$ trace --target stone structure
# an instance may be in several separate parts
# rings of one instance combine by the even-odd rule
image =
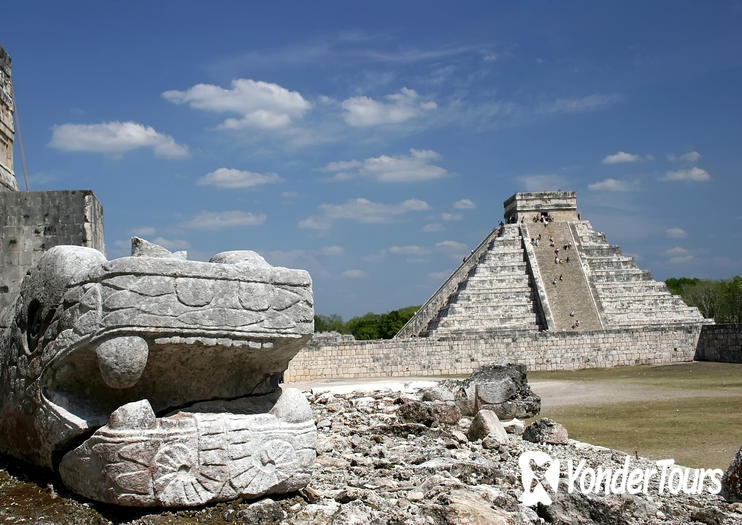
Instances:
[[[10,73],[11,58],[0,46],[0,313],[15,301],[22,280],[27,271],[38,262],[45,250],[58,245],[76,245],[90,247],[105,253],[103,234],[103,209],[91,191],[65,191],[19,192],[13,169],[13,145],[14,137],[13,114],[15,108]],[[7,326],[0,314],[0,330]]]
[[[11,59],[4,49],[0,46],[0,191],[13,190],[18,189],[14,173],[13,160],[14,125],[13,118],[15,108],[11,76]]]
[[[529,330],[513,330],[446,338],[407,338],[328,344],[310,342],[291,362],[285,376],[286,381],[304,381],[316,379],[382,377],[468,375],[479,366],[505,361],[527,365],[527,370],[564,370],[588,368],[607,368],[621,366],[670,364],[693,361],[699,336],[699,325],[655,325],[633,328],[620,328],[603,330],[554,332]]]
[[[704,325],[699,340],[696,356],[696,360],[737,363],[742,363],[742,324],[720,324],[716,325]]]
[[[594,231],[589,221],[578,219],[575,192],[553,191],[534,193],[517,193],[504,202],[505,217],[508,222],[493,230],[441,287],[420,309],[398,333],[397,338],[416,337],[447,338],[512,330],[584,331],[650,326],[694,325],[699,329],[706,322],[696,308],[687,306],[680,298],[670,294],[664,283],[654,281],[648,271],[639,269],[631,257],[623,255],[619,247],[608,243],[602,233]]]
[[[504,216],[507,223],[518,223],[522,218],[530,220],[535,215],[547,217],[551,220],[564,221],[577,221],[577,214],[576,191],[560,191],[516,193],[504,202],[505,211]]]
[[[30,192],[10,191],[0,192],[0,311],[14,303],[20,289],[21,282],[27,271],[37,263],[44,252],[56,245],[77,245],[96,249],[104,253],[103,210],[98,200],[90,190],[76,191],[38,191]],[[0,315],[0,331],[7,325]]]
[[[550,370],[674,363],[694,360],[702,326],[712,328],[700,312],[669,293],[665,284],[653,280],[649,272],[639,269],[631,257],[623,255],[619,247],[611,244],[585,220],[578,217],[575,192],[556,191],[533,193],[517,193],[504,202],[506,223],[493,229],[391,341],[316,341],[300,352],[287,371],[288,381],[338,377],[368,377],[466,375],[479,366],[504,360],[527,365],[529,370]]]
[[[8,326],[0,337],[0,450],[49,468],[58,468],[65,485],[80,494],[102,502],[136,506],[192,506],[209,502],[298,490],[308,483],[315,458],[316,430],[308,402],[299,391],[279,388],[279,379],[291,359],[311,336],[313,328],[313,301],[310,277],[306,271],[272,267],[254,252],[227,252],[214,256],[209,263],[195,262],[144,241],[135,241],[134,256],[108,261],[97,249],[59,245],[45,252],[23,281],[16,303],[5,311]]]

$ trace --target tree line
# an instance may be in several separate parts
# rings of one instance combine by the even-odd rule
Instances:
[[[687,305],[697,307],[706,318],[712,318],[718,323],[742,323],[742,277],[736,276],[726,280],[704,280],[696,278],[689,278],[683,277],[666,279],[666,284],[671,293],[681,296]]]
[[[421,306],[407,307],[381,314],[371,313],[355,317],[344,323],[340,315],[335,314],[327,316],[323,315],[314,315],[315,332],[324,332],[335,331],[345,334],[351,334],[358,340],[389,339],[393,337]]]

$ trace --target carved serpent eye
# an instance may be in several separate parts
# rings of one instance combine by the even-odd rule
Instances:
[[[28,306],[26,330],[26,339],[28,346],[28,352],[34,352],[35,351],[39,341],[53,320],[55,312],[55,309],[49,309],[44,316],[44,307],[38,299],[33,299]]]
[[[30,303],[28,309],[27,316],[26,337],[29,351],[33,351],[36,347],[39,338],[42,332],[42,307],[40,303],[37,299],[33,299]]]

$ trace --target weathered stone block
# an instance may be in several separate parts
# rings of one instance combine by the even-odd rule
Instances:
[[[299,391],[277,387],[289,361],[311,337],[313,322],[311,279],[306,271],[272,267],[253,252],[231,252],[222,264],[189,261],[160,247],[138,243],[137,256],[108,261],[97,249],[59,245],[46,252],[25,278],[14,305],[0,314],[9,325],[0,335],[0,450],[50,468],[58,463],[62,479],[69,488],[89,498],[113,504],[140,506],[189,506],[228,499],[294,491],[308,484],[315,455],[316,430],[308,403]]]

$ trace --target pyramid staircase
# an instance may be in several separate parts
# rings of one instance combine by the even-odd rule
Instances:
[[[575,242],[568,222],[555,222],[545,226],[541,223],[523,225],[525,236],[531,244],[543,282],[552,321],[551,330],[598,330],[603,328],[597,306],[581,263],[579,254],[575,248]],[[538,244],[531,243],[531,239],[536,239],[540,234],[542,238]]]
[[[432,336],[441,337],[472,334],[495,330],[539,330],[544,324],[539,318],[538,309],[534,301],[535,293],[523,247],[523,241],[518,225],[504,225],[495,231],[496,235],[487,238],[449,279],[452,283],[441,289],[448,292],[444,300],[440,302],[436,311],[415,335],[422,337]],[[442,293],[440,289],[418,312],[417,316]],[[396,337],[406,337],[402,331]]]
[[[595,232],[589,221],[578,221],[570,224],[583,265],[601,313],[605,328],[613,328],[652,325],[707,322],[696,308],[686,305],[680,297],[671,294],[664,283],[653,280],[650,272],[638,268],[633,258],[622,254],[620,247],[608,243],[603,233]]]

